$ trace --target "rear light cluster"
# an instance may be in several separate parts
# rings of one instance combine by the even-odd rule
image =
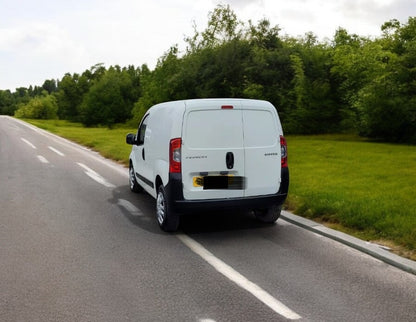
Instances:
[[[181,173],[181,148],[182,142],[181,138],[175,138],[170,141],[169,158],[169,173]],[[282,136],[280,136],[281,158],[281,168],[288,168],[288,163],[287,144],[286,139]]]
[[[181,145],[182,143],[181,138],[176,138],[171,140],[170,139],[169,160],[169,172],[172,173],[181,173]]]
[[[286,139],[282,136],[280,136],[281,155],[281,168],[287,168],[288,166],[288,159],[287,148],[287,144]]]

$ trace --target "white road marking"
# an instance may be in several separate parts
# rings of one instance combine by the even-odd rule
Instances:
[[[96,172],[85,165],[81,163],[76,163],[85,170],[86,170],[85,173],[87,175],[94,180],[99,183],[109,188],[113,188],[116,186],[109,182]]]
[[[65,156],[64,153],[63,153],[56,149],[50,146],[48,146],[49,149],[57,154],[61,156]]]
[[[256,284],[250,281],[223,261],[219,259],[197,242],[188,236],[182,234],[178,234],[177,237],[188,247],[212,266],[219,272],[242,288],[250,293],[278,314],[290,320],[296,320],[302,317],[290,309]]]
[[[40,161],[41,162],[45,164],[48,164],[49,162],[46,158],[40,155],[37,156],[37,157]]]
[[[123,166],[107,159],[103,157],[97,152],[92,151],[92,150],[71,141],[42,129],[36,127],[23,121],[6,116],[11,120],[20,124],[36,132],[41,135],[49,138],[61,145],[65,145],[67,148],[71,148],[81,153],[97,162],[103,164],[117,172],[126,178],[129,178],[128,170]]]
[[[118,205],[123,207],[124,208],[130,213],[134,216],[144,216],[144,214],[134,205],[130,202],[126,200],[122,199],[118,199]]]
[[[34,149],[37,149],[35,145],[34,145],[30,142],[27,140],[23,138],[21,138],[22,141],[26,143],[26,144],[30,146]]]

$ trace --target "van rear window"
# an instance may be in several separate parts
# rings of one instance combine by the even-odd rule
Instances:
[[[277,144],[277,140],[279,136],[278,133],[274,117],[272,113],[268,111],[262,110],[244,110],[244,143],[245,147],[262,147],[273,146]]]
[[[191,148],[243,148],[242,117],[242,110],[230,109],[227,110],[203,110],[191,111],[188,115],[186,123],[185,136],[186,144]]]

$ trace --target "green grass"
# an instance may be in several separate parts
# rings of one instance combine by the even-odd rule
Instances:
[[[373,240],[393,246],[401,254],[416,260],[416,146],[376,143],[351,135],[321,135],[319,136],[288,136],[290,179],[290,190],[286,206],[297,214],[323,222],[366,240]],[[125,143],[126,133],[134,133],[137,129],[120,127],[115,129],[99,128],[84,128],[81,124],[52,120],[45,121],[29,120],[32,124],[89,147],[114,160],[127,164],[131,147]]]
[[[413,251],[416,249],[416,147],[414,146],[370,142],[354,136],[330,135],[323,136],[291,136],[287,138],[289,151],[290,183],[288,206],[298,214],[323,221],[340,224],[351,231],[355,231],[358,236],[374,240],[390,240]]]

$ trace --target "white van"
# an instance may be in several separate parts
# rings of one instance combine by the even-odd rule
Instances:
[[[144,190],[156,199],[156,212],[159,225],[164,231],[175,231],[179,224],[179,214],[205,210],[247,209],[252,210],[258,219],[264,222],[273,223],[279,218],[282,205],[286,199],[289,183],[289,172],[287,162],[287,148],[279,118],[275,108],[271,103],[265,101],[242,99],[195,99],[162,103],[151,107],[142,119],[136,134],[127,134],[126,143],[133,145],[130,157],[129,175],[130,188],[134,193]]]

